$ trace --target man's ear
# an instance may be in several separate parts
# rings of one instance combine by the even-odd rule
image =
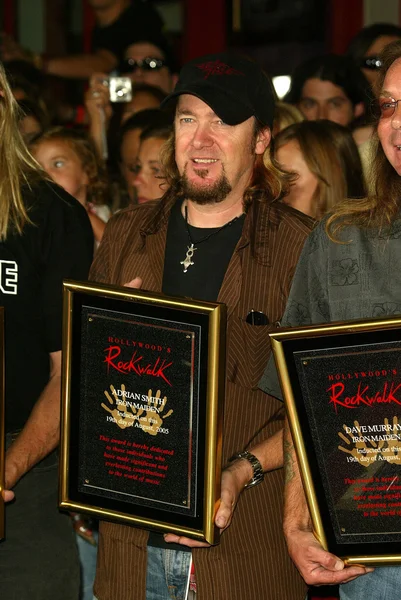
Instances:
[[[264,128],[258,132],[256,140],[255,149],[255,154],[263,154],[266,149],[269,145],[271,140],[271,129],[268,127]]]
[[[359,117],[364,114],[365,110],[365,108],[363,102],[359,102],[361,103],[357,103],[354,107],[354,117],[355,119]]]

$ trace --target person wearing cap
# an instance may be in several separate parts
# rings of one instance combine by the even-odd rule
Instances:
[[[223,473],[221,483],[221,501],[215,520],[222,533],[220,543],[212,547],[174,534],[162,535],[123,525],[103,522],[100,526],[98,562],[94,593],[99,600],[162,600],[185,598],[192,556],[194,569],[191,584],[200,600],[243,600],[248,599],[279,600],[304,600],[305,585],[288,556],[282,534],[282,439],[283,405],[256,388],[269,356],[268,332],[282,316],[297,258],[312,225],[311,219],[279,201],[289,185],[289,176],[283,173],[271,157],[269,147],[276,99],[270,81],[256,63],[229,52],[197,58],[184,66],[175,89],[164,102],[176,107],[173,135],[165,146],[164,161],[169,189],[158,203],[150,202],[121,211],[110,220],[90,273],[90,280],[135,287],[155,292],[225,303],[228,309],[226,387],[224,403],[223,450]]]

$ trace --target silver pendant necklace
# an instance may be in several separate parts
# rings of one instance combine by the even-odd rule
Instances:
[[[192,260],[193,255],[195,250],[197,250],[197,249],[191,241],[191,245],[187,247],[187,249],[186,256],[184,260],[179,263],[184,266],[184,268],[183,272],[186,273],[188,269],[188,267],[194,265],[194,263]]]
[[[186,273],[189,267],[195,264],[192,259],[195,251],[200,243],[207,241],[212,236],[217,234],[224,229],[229,226],[233,224],[239,218],[238,216],[233,219],[219,228],[213,231],[203,238],[195,242],[193,240],[189,229],[188,220],[188,213],[187,206],[185,206],[185,223],[188,236],[190,244],[187,248],[185,259],[179,263],[184,266],[183,272]]]

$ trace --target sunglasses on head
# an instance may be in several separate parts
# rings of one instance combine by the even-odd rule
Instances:
[[[361,63],[361,67],[364,68],[371,70],[377,70],[381,68],[382,64],[382,63],[381,59],[377,56],[367,56],[362,59]]]
[[[138,69],[151,72],[160,70],[164,66],[166,65],[166,61],[162,59],[153,57],[147,57],[138,60],[131,58],[123,61],[120,69],[122,73],[134,72]]]

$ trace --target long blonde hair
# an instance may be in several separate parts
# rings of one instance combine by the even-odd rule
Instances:
[[[338,202],[347,197],[347,183],[339,155],[329,133],[326,129],[322,121],[302,121],[291,125],[279,133],[274,140],[275,151],[292,141],[296,142],[310,172],[314,174],[317,180],[317,186],[312,198],[313,207],[315,212],[314,217],[319,219]],[[298,177],[293,173],[294,180]]]
[[[43,173],[39,166],[30,154],[23,140],[18,128],[19,116],[19,109],[6,78],[4,68],[0,62],[0,201],[0,240],[4,241],[11,229],[15,229],[20,235],[25,225],[30,222],[22,195],[22,186],[30,184],[43,177]]]
[[[279,101],[276,103],[275,110],[273,128],[273,135],[276,136],[279,132],[293,124],[304,121],[305,119],[303,115],[299,109],[295,106],[285,102]]]
[[[347,226],[353,225],[362,228],[376,228],[380,230],[387,229],[395,219],[400,211],[401,195],[401,178],[389,162],[378,139],[377,128],[380,118],[379,112],[377,112],[373,141],[374,147],[373,159],[371,168],[374,185],[374,192],[367,197],[357,201],[340,203],[327,221],[326,226],[327,235],[334,241],[338,241],[336,236],[340,230]],[[382,65],[375,86],[375,94],[377,98],[382,90],[385,77],[392,64],[401,57],[401,41],[395,41],[386,46],[381,55]]]

